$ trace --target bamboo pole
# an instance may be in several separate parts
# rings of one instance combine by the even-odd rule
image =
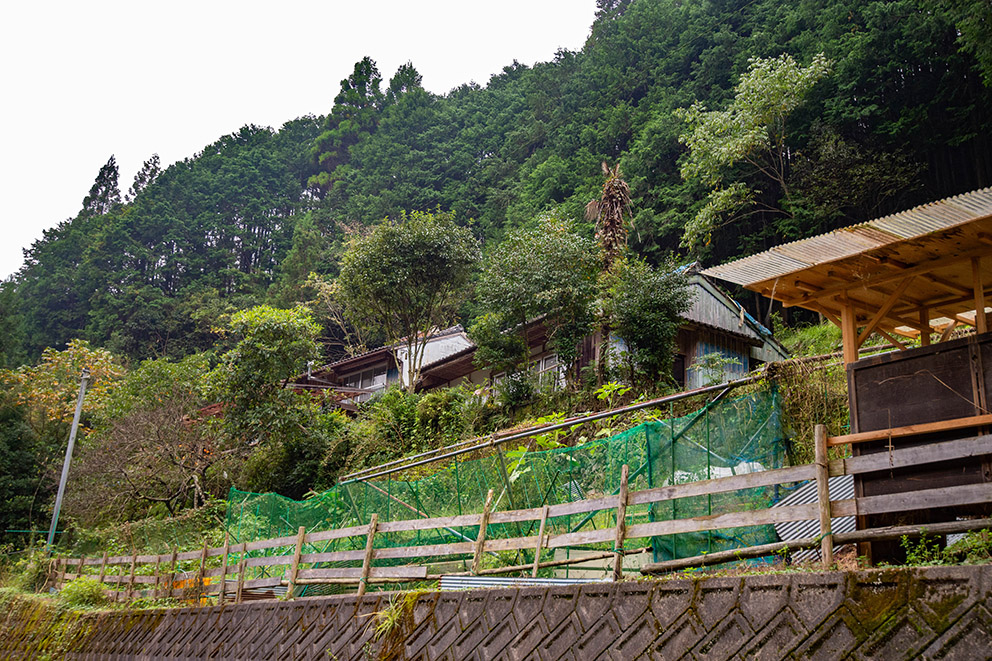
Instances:
[[[300,559],[304,542],[305,541],[306,529],[303,525],[298,528],[298,534],[294,552],[293,560],[291,566],[289,579],[285,599],[291,599],[295,588],[299,570]]]
[[[474,555],[471,569],[471,573],[474,575],[478,573],[483,551],[487,528],[490,515],[490,509],[493,501],[494,491],[490,489],[485,500],[484,507],[480,523],[479,533],[475,543]]]
[[[625,519],[628,496],[628,482],[629,468],[627,464],[623,464],[621,471],[621,479],[616,516],[616,527],[615,542],[613,552],[615,556],[613,575],[612,579],[614,582],[622,580],[623,549],[626,531]]]
[[[615,555],[612,550],[579,557],[574,557],[563,559],[540,562],[539,569],[579,564],[590,561],[611,558]],[[495,568],[483,569],[478,572],[478,576],[493,575],[525,571],[532,568],[532,564],[525,564]],[[625,555],[633,555],[649,551],[651,547],[642,547],[623,551]],[[450,576],[462,576],[471,575],[471,571],[446,574]],[[437,577],[429,574],[428,579]]]
[[[707,566],[751,558],[762,557],[818,546],[821,542],[820,537],[809,537],[800,539],[763,545],[659,562],[645,565],[640,569],[641,573],[650,575],[667,573],[684,569]],[[833,535],[833,542],[838,545],[894,539],[900,539],[904,536],[915,537],[927,534],[940,535],[966,532],[992,527],[992,517],[974,520],[958,521],[921,525],[893,526],[860,530],[847,533],[838,533]]]
[[[822,563],[825,571],[833,565],[833,541],[831,531],[831,507],[829,489],[829,478],[827,448],[827,438],[825,425],[817,424],[814,431],[816,478]]]
[[[220,588],[218,600],[218,605],[224,606],[226,596],[226,588],[228,564],[228,557],[230,548],[229,544],[230,538],[229,532],[225,532],[225,537],[222,560],[222,566]]]
[[[534,561],[532,571],[532,577],[536,578],[540,567],[540,558],[541,550],[543,546],[545,538],[545,530],[549,509],[549,505],[544,505],[542,509],[542,514],[539,527],[538,538],[534,553]]]
[[[365,594],[370,571],[374,547],[374,539],[378,522],[378,513],[372,513],[367,536],[365,552],[362,568],[362,574],[359,583],[357,594],[361,596]]]

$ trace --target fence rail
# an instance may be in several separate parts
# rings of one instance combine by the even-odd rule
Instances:
[[[619,494],[531,509],[492,512],[493,490],[489,491],[482,513],[379,523],[375,514],[369,524],[308,533],[302,526],[295,535],[233,545],[226,538],[224,546],[180,553],[57,559],[53,566],[57,588],[83,574],[99,579],[114,600],[140,596],[177,597],[198,601],[215,593],[220,603],[243,600],[246,590],[285,588],[288,596],[299,586],[327,584],[357,585],[362,594],[368,584],[436,580],[441,576],[430,573],[430,566],[445,558],[461,558],[472,570],[460,574],[491,574],[529,571],[535,577],[539,569],[589,561],[590,557],[541,561],[541,550],[606,544],[614,547],[591,557],[613,558],[613,580],[623,578],[622,556],[646,549],[624,547],[631,540],[677,534],[819,519],[819,537],[644,565],[641,573],[659,573],[689,566],[771,554],[784,548],[820,546],[824,565],[831,565],[834,542],[862,541],[893,534],[891,529],[832,535],[830,518],[933,508],[992,503],[992,482],[831,501],[828,478],[992,454],[992,434],[898,449],[896,440],[935,430],[914,428],[890,429],[877,438],[894,439],[889,452],[831,460],[827,459],[827,447],[864,440],[860,435],[828,438],[821,424],[815,433],[815,463],[628,492],[628,467],[623,465]],[[627,507],[812,480],[818,485],[816,503],[642,523],[631,523]],[[475,539],[451,543],[375,548],[376,537],[392,533],[412,533],[458,527],[478,527]],[[607,511],[614,517],[615,526],[553,534],[544,532],[549,518]],[[503,551],[533,552],[533,563],[482,569],[482,556]],[[505,538],[487,538],[487,527],[494,524],[539,523],[538,534]],[[305,553],[306,546],[350,538],[354,549]],[[940,525],[956,531],[988,526],[992,519]],[[965,421],[953,421],[954,428],[982,425],[986,415]],[[257,568],[277,575],[249,578],[248,569]],[[293,552],[276,555],[251,555],[258,552],[291,548]],[[361,563],[350,567],[320,567],[327,563]],[[182,564],[195,563],[195,570],[179,571]],[[410,563],[381,565],[381,561]]]

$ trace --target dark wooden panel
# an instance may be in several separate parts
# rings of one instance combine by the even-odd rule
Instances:
[[[866,358],[848,366],[848,377],[852,432],[865,432],[907,425],[928,423],[988,413],[986,393],[992,388],[992,376],[984,366],[992,366],[992,334],[987,334]],[[947,487],[989,481],[991,472],[988,457],[934,463],[927,466],[887,470],[856,476],[856,496],[873,496]],[[965,515],[989,513],[987,505],[961,508],[941,508],[922,511],[859,517],[859,528],[946,521]],[[910,447],[967,437],[988,430],[962,429],[897,440],[895,447]],[[874,562],[902,562],[905,554],[898,542],[876,542],[862,547],[861,553],[869,555]],[[890,446],[886,440],[853,445],[852,450],[856,456],[887,452]]]

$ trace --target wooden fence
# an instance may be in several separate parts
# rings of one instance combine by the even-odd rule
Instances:
[[[924,432],[912,427],[828,438],[822,425],[816,428],[815,463],[628,492],[628,467],[623,466],[619,494],[525,510],[491,511],[493,492],[489,492],[482,513],[456,516],[380,522],[374,513],[367,525],[308,533],[302,526],[297,535],[209,548],[183,553],[57,559],[53,565],[58,588],[83,573],[110,587],[108,594],[115,600],[142,596],[183,598],[197,601],[216,594],[220,603],[243,600],[246,590],[285,588],[289,596],[300,586],[320,584],[357,585],[361,595],[370,583],[434,581],[440,576],[430,574],[426,559],[458,557],[470,562],[470,573],[481,575],[529,571],[535,577],[539,569],[613,557],[613,580],[621,579],[623,555],[646,550],[624,546],[629,540],[818,519],[821,532],[818,537],[650,564],[641,568],[642,573],[659,573],[679,568],[767,555],[780,551],[820,546],[824,565],[831,566],[834,544],[919,533],[920,527],[892,528],[833,535],[830,530],[830,518],[991,503],[992,482],[831,501],[827,478],[992,454],[992,434],[900,449],[870,455],[828,460],[828,447],[871,440],[904,438]],[[685,498],[809,481],[817,482],[817,503],[630,524],[627,508]],[[411,546],[375,547],[377,534],[445,530],[459,527],[478,527],[477,538],[461,542]],[[615,527],[557,533],[545,531],[550,518],[607,511],[615,517]],[[482,569],[483,555],[503,551],[533,551],[533,563]],[[566,560],[541,561],[541,550],[578,547],[589,545],[612,545],[613,549]],[[494,524],[528,523],[537,524],[538,534],[507,538],[487,538],[487,528]],[[990,518],[927,526],[934,533],[958,532],[991,526]],[[356,549],[306,553],[304,547],[351,537]],[[988,425],[987,415],[945,423],[955,429]],[[248,579],[248,570],[259,567],[277,575]],[[293,548],[293,553],[252,557],[251,553]],[[195,563],[195,571],[178,572],[179,563]],[[328,563],[362,563],[352,567],[320,567]]]

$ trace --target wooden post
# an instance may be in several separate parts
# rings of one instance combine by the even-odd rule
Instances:
[[[536,579],[540,565],[540,558],[541,550],[544,544],[545,530],[550,506],[546,505],[542,509],[542,514],[539,528],[538,539],[534,553],[534,560],[532,572],[532,577]]]
[[[366,587],[370,573],[374,545],[374,538],[376,533],[378,518],[378,513],[372,513],[370,522],[362,568],[362,572],[357,592],[358,596],[364,595],[366,591]]]
[[[218,600],[218,605],[224,605],[226,596],[226,579],[228,567],[229,541],[229,532],[226,532],[222,559],[222,566],[220,588]]]
[[[486,534],[494,492],[491,488],[487,494],[481,519],[479,533],[475,543],[474,555],[472,564],[471,573],[475,576],[478,571],[482,556]]]
[[[198,605],[205,588],[205,567],[208,549],[208,539],[205,537],[200,559],[197,581],[197,593],[195,598]]]
[[[614,549],[614,559],[613,580],[614,582],[622,580],[623,548],[626,530],[625,521],[628,496],[628,484],[629,468],[627,464],[623,464],[621,471],[621,479],[616,516],[616,529]]]
[[[176,580],[177,566],[178,547],[174,547],[171,560],[171,568],[166,596],[170,598],[172,597]]]
[[[295,547],[292,564],[290,570],[290,574],[285,599],[291,599],[293,591],[295,587],[298,575],[300,559],[302,554],[302,550],[305,539],[306,529],[303,525],[298,528],[298,535]]]
[[[61,590],[65,582],[65,576],[68,563],[67,564],[67,559],[65,556],[61,556],[60,561],[60,568],[59,577],[57,583],[57,589]]]
[[[160,594],[161,580],[161,555],[156,555],[155,567],[154,572],[155,581],[153,585],[152,596],[155,599],[159,598]]]
[[[108,551],[105,551],[102,557],[101,565],[99,575],[99,583],[103,584],[106,574],[106,566],[108,558]]]
[[[76,574],[77,578],[82,577],[86,558],[85,554],[79,558],[79,563],[78,568]]]
[[[134,587],[134,581],[137,556],[137,550],[133,548],[133,553],[130,567],[130,571],[128,583],[127,599],[133,599]]]
[[[931,342],[931,332],[929,314],[929,310],[926,308],[921,308],[919,315],[920,324],[922,328],[920,338],[921,346],[929,346]]]
[[[974,257],[971,259],[975,307],[975,327],[977,333],[984,333],[988,331],[988,327],[985,312],[985,305],[986,307],[981,271],[981,257]]]
[[[816,477],[822,561],[825,570],[830,568],[833,564],[833,542],[831,530],[831,506],[830,501],[826,427],[819,423],[814,429]]]
[[[242,542],[241,549],[241,555],[238,568],[238,577],[236,591],[236,603],[240,604],[242,602],[244,579],[246,568],[246,559],[245,555],[246,551],[246,542]]]
[[[843,303],[841,319],[842,340],[843,354],[843,360],[846,365],[857,361],[859,356],[858,343],[857,323],[855,310],[853,304],[846,300]]]

